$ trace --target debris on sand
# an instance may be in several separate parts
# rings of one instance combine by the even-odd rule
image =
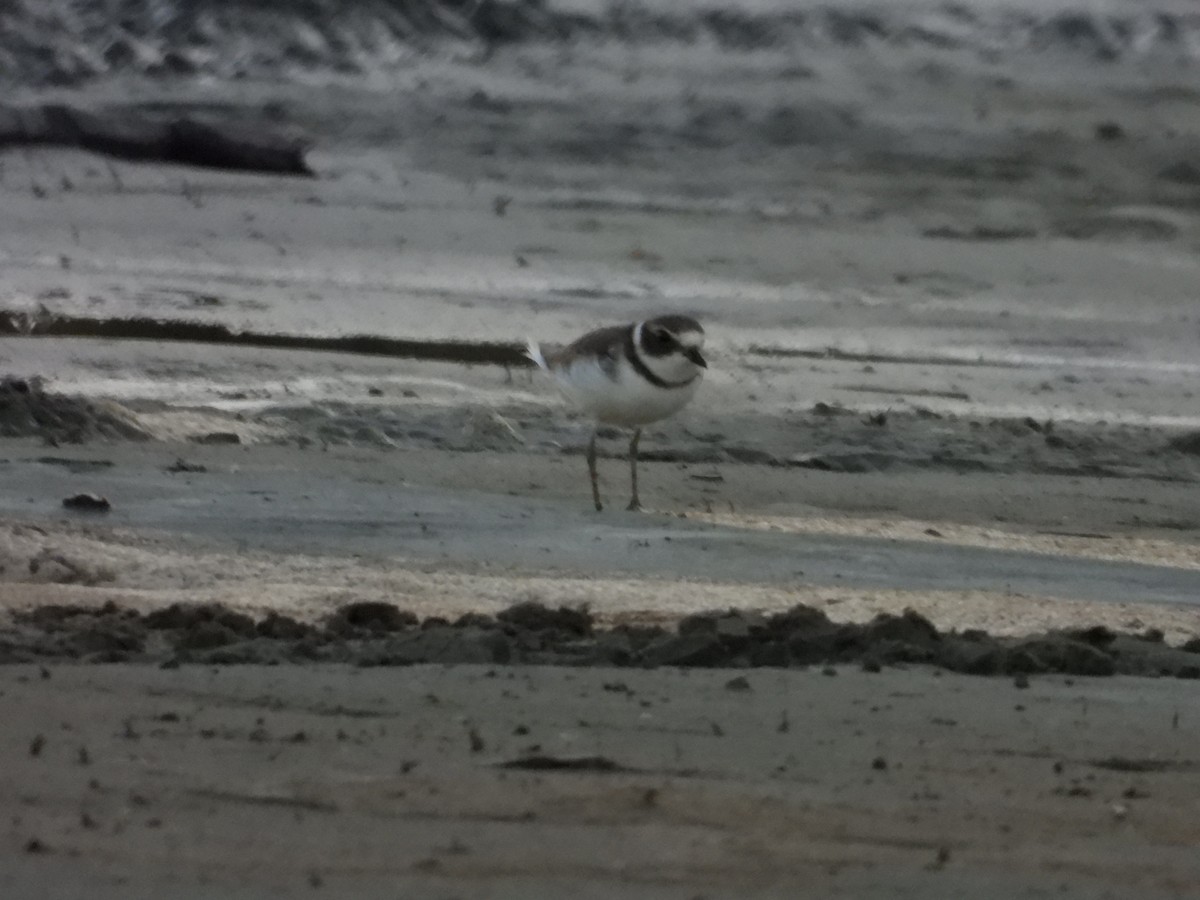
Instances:
[[[115,574],[109,569],[102,567],[97,568],[72,558],[50,547],[44,547],[30,558],[27,565],[28,572],[36,581],[63,584],[78,584],[92,586],[115,580]],[[54,605],[43,608],[54,609]]]
[[[529,771],[557,771],[616,773],[636,771],[628,767],[623,766],[606,757],[600,756],[572,757],[559,757],[544,755],[535,755],[510,760],[498,764],[499,768]]]
[[[208,471],[206,465],[189,462],[180,456],[170,465],[165,468],[165,471],[172,474],[183,473],[205,473]]]
[[[1075,629],[1018,637],[994,637],[983,631],[940,631],[919,613],[882,614],[865,623],[835,623],[819,610],[802,604],[774,615],[735,610],[689,615],[673,631],[653,626],[597,627],[587,611],[524,602],[492,617],[473,613],[453,623],[439,617],[422,618],[389,603],[344,603],[321,623],[307,624],[271,611],[259,619],[217,603],[177,603],[143,615],[108,602],[103,606],[49,605],[13,613],[0,623],[0,663],[56,659],[216,664],[335,663],[369,666],[441,664],[750,668],[801,668],[818,665],[825,674],[837,674],[832,665],[870,662],[874,667],[920,665],[967,674],[1005,676],[1027,683],[1029,675],[1055,673],[1081,676],[1136,675],[1200,679],[1200,661],[1193,651],[1106,629]],[[750,681],[740,674],[726,685],[730,691],[748,690]],[[64,577],[95,583],[92,575],[64,571]]]
[[[469,449],[502,449],[525,444],[525,439],[511,422],[495,410],[481,407],[470,410],[466,423],[462,427],[461,434]]]

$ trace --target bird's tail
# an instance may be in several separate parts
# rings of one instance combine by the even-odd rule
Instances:
[[[540,368],[549,372],[549,367],[537,342],[531,339],[527,341],[525,355]]]

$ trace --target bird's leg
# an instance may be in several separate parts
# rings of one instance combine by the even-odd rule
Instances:
[[[638,493],[637,468],[637,463],[638,445],[641,432],[641,428],[636,428],[631,439],[629,450],[629,456],[631,471],[631,484],[632,494],[627,510],[636,511],[641,509]]]
[[[597,511],[601,511],[603,507],[601,502],[598,484],[598,474],[596,460],[596,441],[598,428],[594,428],[587,449],[587,460],[595,508]]]

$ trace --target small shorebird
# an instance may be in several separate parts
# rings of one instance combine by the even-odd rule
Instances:
[[[705,332],[696,320],[682,315],[667,315],[643,321],[591,331],[564,348],[542,348],[536,341],[528,342],[527,357],[552,376],[568,399],[596,422],[588,445],[587,458],[595,509],[602,510],[596,462],[596,432],[602,423],[634,429],[629,448],[632,494],[628,510],[640,509],[637,476],[637,452],[642,426],[677,413],[692,399],[707,365],[702,353]]]

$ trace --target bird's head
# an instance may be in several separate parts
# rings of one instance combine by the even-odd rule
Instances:
[[[664,380],[670,383],[680,383],[696,377],[708,366],[702,353],[705,337],[703,329],[697,321],[689,317],[680,315],[667,315],[641,322],[636,332],[639,352],[646,365]]]

